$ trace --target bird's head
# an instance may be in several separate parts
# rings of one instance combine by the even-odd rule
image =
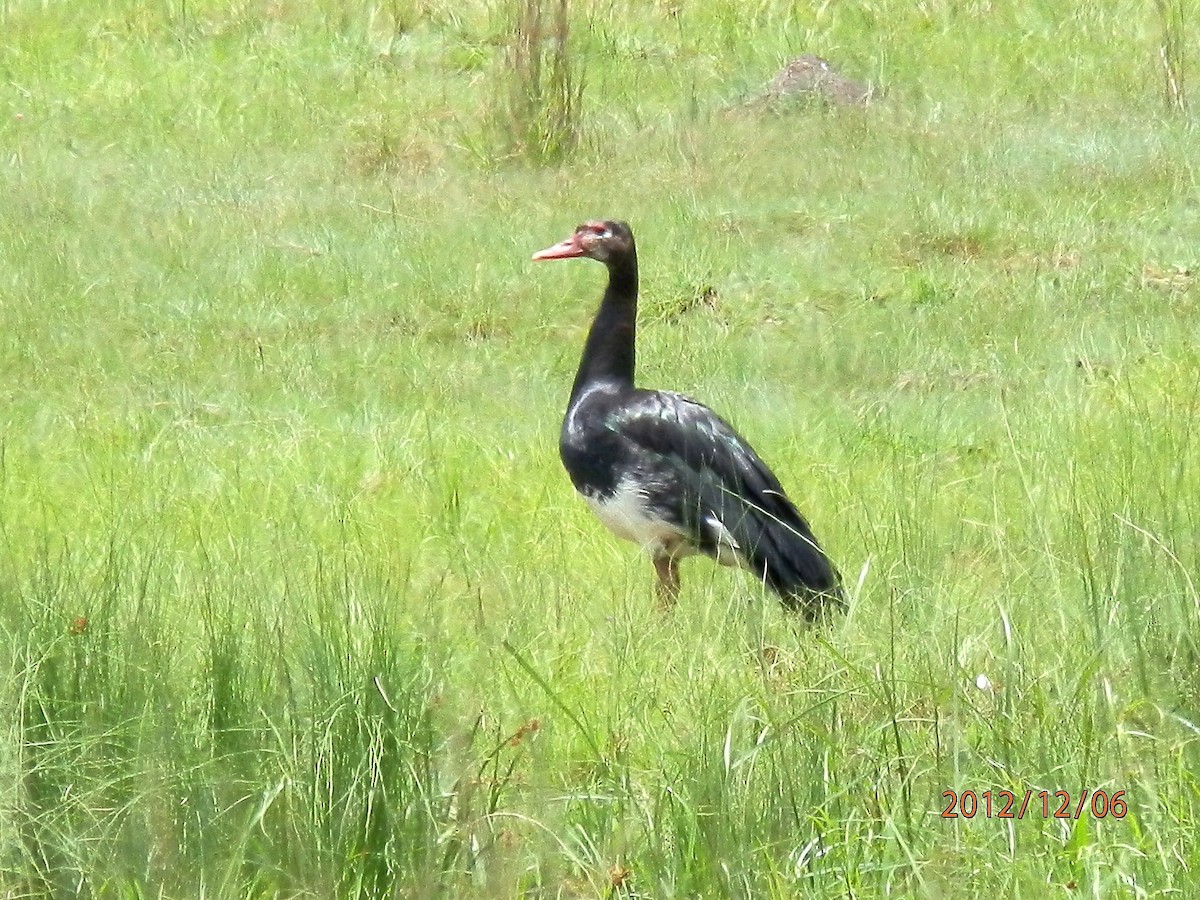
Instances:
[[[634,251],[634,242],[631,230],[627,223],[620,221],[590,221],[578,226],[572,235],[559,243],[535,253],[531,259],[540,260],[567,259],[585,257],[599,261],[611,267],[614,263],[628,258]]]

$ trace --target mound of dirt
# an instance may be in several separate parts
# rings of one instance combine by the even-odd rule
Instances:
[[[812,103],[842,107],[867,106],[879,97],[874,86],[845,76],[826,60],[813,54],[805,54],[791,60],[766,86],[763,91],[747,101],[747,105],[772,107]]]

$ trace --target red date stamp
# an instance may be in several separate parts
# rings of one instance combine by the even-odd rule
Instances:
[[[1023,796],[1018,792],[988,789],[981,792],[945,790],[941,795],[946,804],[940,813],[943,819],[963,818],[970,819],[980,816],[985,818],[1016,819],[1039,815],[1043,818],[1078,819],[1087,814],[1099,819],[1110,817],[1121,820],[1127,815],[1128,807],[1124,789],[1109,793],[1103,790],[1083,789],[1076,799],[1069,791],[1025,790]]]

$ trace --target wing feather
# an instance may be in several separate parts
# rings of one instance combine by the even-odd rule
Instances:
[[[808,523],[787,497],[779,481],[750,444],[708,407],[673,392],[641,391],[634,400],[613,411],[608,426],[657,460],[671,476],[660,481],[672,488],[653,498],[656,504],[674,506],[673,512],[700,550],[720,559],[732,552],[785,599],[804,603],[811,594],[839,594],[837,573],[817,543]]]

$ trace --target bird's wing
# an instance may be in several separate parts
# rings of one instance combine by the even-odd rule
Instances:
[[[651,458],[673,489],[651,499],[657,506],[669,505],[703,551],[722,559],[723,550],[734,550],[747,565],[783,595],[834,589],[837,575],[816,542],[809,525],[786,496],[778,480],[747,441],[708,407],[675,393],[645,391],[610,414],[609,426]]]
[[[761,494],[765,498],[783,494],[779,482],[747,441],[735,432],[733,428],[708,407],[676,393],[640,391],[636,399],[611,414],[610,425],[635,444],[647,451],[673,461],[676,466],[712,478],[734,493],[750,497]]]

